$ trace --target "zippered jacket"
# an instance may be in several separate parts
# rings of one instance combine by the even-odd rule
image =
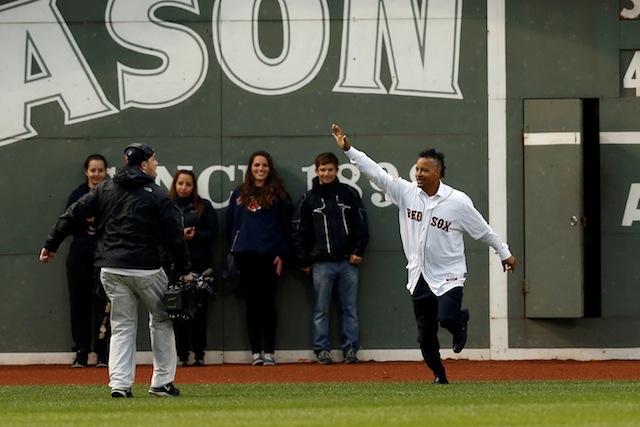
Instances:
[[[368,219],[358,192],[351,186],[341,183],[336,179],[333,183],[321,185],[317,176],[313,181],[312,189],[306,192],[299,202],[292,221],[294,242],[296,254],[300,267],[305,268],[317,262],[337,262],[348,260],[352,253],[362,257],[369,240],[368,225]]]
[[[172,256],[177,272],[181,275],[189,274],[191,268],[189,255],[183,232],[180,212],[167,193],[154,182],[153,178],[141,171],[139,167],[123,166],[112,179],[104,181],[69,207],[58,220],[54,228],[46,240],[45,249],[55,253],[65,237],[71,234],[78,222],[95,216],[98,240],[95,261],[95,267],[106,267],[151,270],[162,267],[164,261],[160,248],[167,250]]]

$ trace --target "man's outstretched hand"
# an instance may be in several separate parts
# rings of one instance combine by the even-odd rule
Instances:
[[[347,151],[351,147],[347,139],[346,135],[340,127],[336,124],[332,124],[332,135],[336,141],[338,145],[342,150]]]

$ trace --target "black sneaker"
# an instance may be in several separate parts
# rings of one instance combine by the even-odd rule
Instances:
[[[197,367],[205,366],[204,360],[202,359],[195,359],[193,364],[191,365]]]
[[[357,350],[353,347],[348,347],[348,348],[344,350],[344,363],[347,364],[354,364],[358,362],[358,360],[356,356]]]
[[[77,350],[76,355],[72,364],[72,368],[83,368],[87,366],[88,364],[88,352],[87,352],[83,350]]]
[[[449,384],[444,367],[442,367],[440,371],[441,372],[435,373],[435,377],[433,381],[433,384]]]
[[[262,357],[261,353],[253,353],[252,365],[255,366],[263,366],[264,364],[264,360]]]
[[[467,331],[468,321],[470,317],[468,309],[464,309],[460,311],[463,318],[462,326],[457,334],[453,338],[453,349],[454,353],[460,353],[465,346],[467,339]]]
[[[159,387],[151,387],[149,390],[149,394],[161,397],[177,397],[181,395],[179,389],[174,386],[172,382],[166,385]]]
[[[132,398],[133,396],[131,389],[125,390],[113,389],[111,392],[111,397],[114,398]]]
[[[106,355],[98,355],[96,367],[99,368],[107,368],[108,366],[108,359]]]
[[[449,382],[445,375],[438,375],[437,377],[436,375],[433,381],[433,384],[449,384]]]
[[[318,352],[317,357],[318,363],[322,365],[328,365],[333,363],[332,359],[331,354],[329,350],[324,349]]]

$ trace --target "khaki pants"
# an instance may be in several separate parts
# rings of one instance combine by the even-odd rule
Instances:
[[[138,277],[123,276],[102,271],[100,276],[106,293],[112,303],[110,324],[112,332],[109,351],[109,370],[110,380],[109,385],[112,389],[127,390],[135,383],[136,361],[136,335],[138,327],[138,307],[141,300],[149,314],[149,326],[153,359],[153,373],[150,387],[160,387],[174,381],[177,363],[176,347],[173,326],[164,302],[164,292],[167,288],[169,282],[163,270],[150,276]]]

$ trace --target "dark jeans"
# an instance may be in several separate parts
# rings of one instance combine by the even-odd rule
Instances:
[[[195,313],[193,319],[185,320],[174,320],[174,328],[176,339],[177,354],[180,360],[184,361],[188,360],[190,348],[194,353],[196,360],[204,360],[205,350],[207,343],[207,314],[208,302],[205,300],[201,309]]]
[[[193,319],[185,320],[174,320],[173,324],[176,340],[176,345],[178,358],[182,361],[188,360],[189,352],[192,349],[196,360],[203,360],[205,355],[205,349],[207,345],[207,322],[208,300],[204,299],[202,308],[195,313]],[[192,271],[200,273],[210,267],[211,262],[206,259],[196,259],[192,258]]]
[[[70,253],[66,259],[68,288],[69,294],[72,338],[74,342],[73,351],[84,351],[88,353],[95,351],[101,359],[107,355],[110,330],[108,315],[105,315],[105,308],[108,301],[102,298],[96,293],[97,287],[102,287],[99,281],[97,269],[93,266],[94,262]],[[106,329],[101,339],[100,331],[101,325]]]
[[[418,340],[425,364],[438,376],[443,370],[440,354],[440,346],[437,334],[439,324],[454,335],[459,332],[464,320],[460,312],[463,294],[463,287],[456,287],[438,298],[433,294],[422,276],[421,276],[412,298],[414,313],[418,331]]]
[[[236,253],[235,256],[239,271],[239,281],[244,295],[246,307],[246,316],[250,345],[252,353],[259,353],[263,350],[267,353],[274,353],[277,324],[277,316],[275,302],[276,289],[278,278],[276,274],[276,267],[273,263],[275,256],[263,254],[243,253]]]

